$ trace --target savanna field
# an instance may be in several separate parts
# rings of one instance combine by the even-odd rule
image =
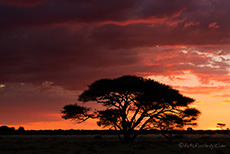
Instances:
[[[175,154],[192,154],[196,153],[209,154],[230,154],[230,136],[227,134],[194,134],[186,135],[182,134],[174,136],[172,143],[169,143],[164,137],[159,134],[155,134],[141,135],[137,138],[135,142],[131,143],[121,143],[116,135],[110,135],[93,134],[89,135],[0,135],[0,154],[108,154],[151,154],[168,154],[166,153]]]

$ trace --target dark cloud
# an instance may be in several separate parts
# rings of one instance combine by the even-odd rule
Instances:
[[[103,44],[108,46],[111,48],[131,48],[151,46],[162,45],[204,45],[213,44],[211,45],[218,44],[229,44],[229,39],[223,39],[229,37],[228,31],[227,33],[221,32],[215,32],[207,28],[195,28],[197,27],[192,28],[184,29],[184,24],[180,24],[175,27],[171,27],[167,24],[157,24],[153,26],[150,24],[135,24],[124,26],[119,26],[110,24],[112,25],[105,25],[101,27],[97,28],[92,31],[92,36],[99,44]]]
[[[186,81],[182,76],[188,74],[196,76],[202,84],[208,86],[190,87],[175,87],[188,94],[210,94],[230,88],[225,86],[229,83],[230,47],[230,39],[229,0],[147,0],[30,0],[0,0],[0,101],[0,121],[5,124],[16,124],[46,121],[59,123],[60,119],[59,113],[64,105],[74,103],[79,93],[94,81],[103,78],[114,78],[122,75],[133,74],[143,76],[155,75],[171,78],[171,75]],[[211,81],[221,83],[222,87],[216,86],[208,87]]]
[[[0,18],[1,22],[0,39],[0,50],[1,54],[0,69],[1,74],[0,79],[0,83],[15,82],[25,82],[29,83],[40,84],[45,81],[51,81],[60,86],[71,89],[81,89],[92,82],[96,79],[104,77],[114,77],[126,74],[140,74],[148,72],[152,74],[160,74],[164,75],[189,70],[198,75],[207,78],[211,73],[213,77],[218,77],[218,74],[224,76],[228,74],[228,59],[222,57],[221,61],[213,61],[210,57],[206,57],[195,52],[184,54],[179,46],[188,46],[185,50],[189,50],[189,47],[193,47],[200,52],[212,52],[221,51],[221,54],[226,55],[229,51],[228,45],[230,40],[228,27],[230,23],[226,13],[230,9],[223,10],[230,1],[225,0],[217,1],[212,0],[204,1],[191,0],[187,1],[152,0],[134,1],[129,0],[123,1],[87,0],[71,1],[52,0],[30,1],[17,1],[13,0],[7,1],[0,1]],[[206,46],[203,50],[201,46]]]
[[[61,24],[70,22],[73,23],[95,23],[109,21],[116,21],[121,22],[132,19],[147,19],[151,17],[164,18],[172,16],[179,13],[183,8],[186,3],[178,0],[174,1],[173,3],[168,0],[147,0],[141,1],[125,0],[111,0],[113,1],[99,0],[96,1],[92,0],[65,1],[59,0],[52,1],[50,0],[45,2],[45,0],[41,1],[23,1],[19,2],[10,0],[9,2],[3,1],[0,6],[1,20],[2,22],[1,27],[8,28],[15,27],[29,26],[33,26],[55,24]],[[27,4],[40,4],[44,4],[32,7],[20,7],[20,5]],[[3,5],[6,4],[14,4],[17,6],[9,5]]]
[[[21,7],[32,7],[44,4],[46,2],[50,0],[19,0],[21,1],[15,0],[0,0],[0,2],[6,5],[9,5]]]

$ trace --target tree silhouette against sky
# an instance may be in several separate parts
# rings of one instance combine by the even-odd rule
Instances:
[[[93,83],[80,95],[78,100],[84,102],[90,102],[92,101],[103,105],[104,107],[100,110],[96,110],[92,111],[90,108],[78,105],[79,104],[72,104],[64,106],[62,113],[62,118],[75,120],[80,123],[92,118],[93,119],[98,119],[97,125],[102,127],[116,130],[119,138],[121,141],[128,142],[134,141],[137,136],[145,129],[156,129],[165,130],[180,129],[187,125],[197,125],[196,121],[200,113],[200,111],[195,108],[190,108],[189,105],[193,103],[194,99],[186,97],[179,93],[179,91],[174,89],[167,85],[157,82],[153,80],[135,76],[124,76],[114,79],[104,79],[98,80]]]
[[[223,123],[217,123],[217,127],[220,128],[222,129],[220,130],[224,130],[224,127],[227,125]]]

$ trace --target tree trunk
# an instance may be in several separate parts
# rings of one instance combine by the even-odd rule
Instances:
[[[125,131],[127,132],[123,132],[123,137],[124,135],[123,141],[124,143],[128,143],[133,142],[133,139],[130,131]]]
[[[131,141],[134,141],[138,135],[139,135],[140,131],[138,131],[132,136]]]

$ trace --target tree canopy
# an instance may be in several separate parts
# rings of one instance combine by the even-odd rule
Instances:
[[[197,125],[196,121],[200,113],[200,111],[195,108],[188,107],[194,102],[194,99],[184,96],[170,86],[157,82],[151,79],[147,79],[142,77],[132,76],[128,75],[113,79],[101,79],[94,82],[79,96],[78,100],[84,102],[88,102],[92,101],[103,105],[105,107],[100,110],[91,110],[90,108],[78,105],[77,103],[64,106],[62,113],[62,118],[75,120],[80,123],[90,119],[98,119],[97,125],[102,127],[117,130],[120,140],[127,142],[133,141],[143,129],[150,129],[171,130],[177,128],[182,128],[187,125]]]

